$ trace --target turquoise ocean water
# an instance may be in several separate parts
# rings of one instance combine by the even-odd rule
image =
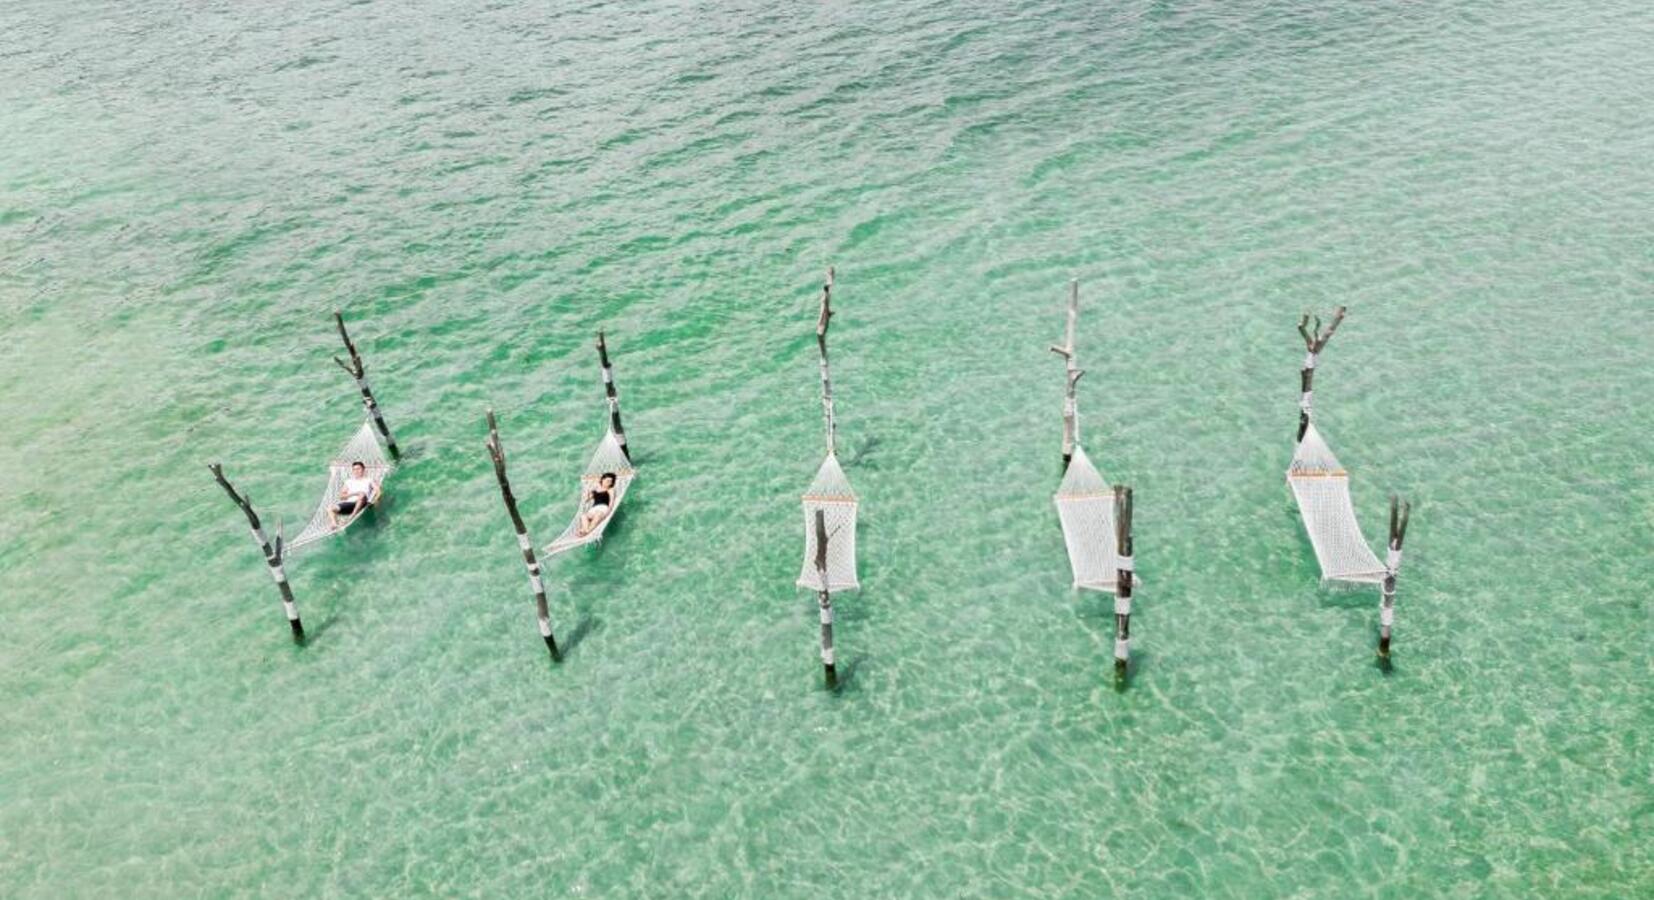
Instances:
[[[1646,896],[1654,891],[1650,551],[1654,538],[1654,13],[1645,2],[612,4],[8,2],[0,20],[0,896]],[[1400,584],[1394,671],[1374,666],[1377,594],[1324,591],[1282,478],[1296,419],[1299,311],[1351,307],[1317,375],[1318,420],[1350,470],[1358,515],[1376,539],[1392,489],[1417,504]],[[1136,672],[1124,694],[1111,687],[1109,600],[1072,592],[1054,512],[1063,367],[1052,354],[1068,278],[1080,278],[1085,443],[1107,476],[1137,488]],[[344,309],[407,458],[382,512],[289,568],[312,639],[295,648],[246,527],[204,468],[217,459],[267,516],[295,529],[322,485],[320,465],[360,419],[330,323]],[[640,478],[603,547],[547,566],[565,664],[550,667],[483,445],[483,411],[497,408],[525,516],[542,543],[559,529],[604,416],[592,337],[607,327]],[[862,495],[861,592],[838,599],[842,690],[821,689],[813,598],[796,592],[801,492],[822,452],[812,329],[819,279],[838,266],[834,369],[845,468]]]

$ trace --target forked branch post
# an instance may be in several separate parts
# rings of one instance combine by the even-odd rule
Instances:
[[[208,466],[217,482],[246,516],[254,541],[258,544],[267,564],[268,570],[280,593],[283,607],[294,642],[302,644],[305,638],[304,630],[283,565],[284,542],[279,534],[273,542],[268,538],[259,518],[247,497],[237,492],[224,475],[221,464],[213,463]]]
[[[830,690],[837,686],[835,653],[833,639],[833,614],[828,584],[828,547],[829,535],[826,528],[824,511],[817,509],[814,514],[814,526],[816,538],[815,564],[821,585],[818,595],[820,618],[820,633],[821,655],[826,685]]]
[[[1298,330],[1306,346],[1306,355],[1301,371],[1300,419],[1295,444],[1302,442],[1311,421],[1313,401],[1313,377],[1319,354],[1330,340],[1345,316],[1346,307],[1340,306],[1335,309],[1331,322],[1323,329],[1319,316],[1312,317],[1308,312],[1304,313],[1298,324]]]
[[[561,656],[551,628],[546,591],[533,545],[518,509],[507,475],[505,453],[500,441],[494,412],[490,409],[485,416],[489,433],[487,447],[506,508],[512,523],[529,577],[531,589],[534,594],[539,631],[553,662],[560,662]]]
[[[599,355],[603,381],[610,414],[610,426],[623,453],[628,461],[631,459],[626,435],[621,420],[620,407],[611,364],[608,355],[604,331],[600,330],[597,337],[596,346]]]
[[[829,266],[822,291],[816,333],[820,362],[820,373],[826,434],[827,451],[830,455],[836,453],[836,428],[827,347],[827,338],[830,321],[833,314],[831,308],[831,293],[834,283],[834,268]]]
[[[1065,360],[1066,385],[1063,411],[1062,470],[1065,474],[1080,440],[1077,413],[1077,383],[1085,372],[1078,367],[1075,344],[1078,307],[1078,279],[1072,279],[1070,283],[1065,336],[1065,342],[1060,345],[1052,345],[1050,349]]]
[[[1133,491],[1128,486],[1114,485],[1114,516],[1116,545],[1118,556],[1116,577],[1115,608],[1116,637],[1114,651],[1114,668],[1117,683],[1124,684],[1127,674],[1130,652],[1130,622],[1134,577],[1133,539],[1132,535]]]
[[[1388,662],[1390,654],[1390,647],[1394,617],[1394,600],[1397,575],[1402,555],[1402,547],[1410,517],[1410,503],[1401,501],[1395,494],[1390,497],[1389,536],[1386,558],[1386,569],[1382,587],[1379,648],[1378,654],[1381,661]]]
[[[335,311],[335,319],[337,328],[349,356],[349,363],[337,356],[332,357],[336,364],[351,376],[361,394],[364,406],[386,444],[393,458],[400,459],[400,450],[385,420],[365,375],[365,367],[361,357],[348,332],[340,312]]]

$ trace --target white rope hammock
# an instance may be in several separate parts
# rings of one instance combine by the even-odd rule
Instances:
[[[803,563],[797,586],[820,592],[824,587],[816,563],[817,544],[816,540],[815,515],[817,511],[823,512],[827,536],[827,591],[859,590],[856,560],[856,524],[859,501],[834,454],[828,453],[802,499],[805,538]]]
[[[359,461],[365,464],[366,474],[376,488],[380,488],[394,466],[386,456],[378,440],[371,419],[366,419],[329,464],[329,480],[320,502],[305,528],[285,546],[291,552],[343,532],[365,512],[370,504],[362,503],[353,514],[341,520],[336,528],[332,523],[329,513],[330,508],[340,502],[340,492],[345,480],[350,476],[352,463]]]
[[[1075,445],[1074,453],[1054,500],[1059,515],[1073,575],[1073,587],[1113,593],[1118,583],[1118,557],[1114,516],[1114,498],[1112,489],[1079,445]]]
[[[544,548],[548,557],[599,541],[617,513],[620,505],[636,473],[611,428],[605,434],[591,456],[582,475],[575,514],[564,531]],[[592,505],[589,501],[588,491],[597,487],[602,476],[607,473],[614,473],[616,481],[610,492],[612,496],[608,513],[589,531],[582,535],[579,531],[580,521]]]
[[[1310,423],[1293,457],[1286,478],[1296,500],[1322,573],[1322,580],[1360,584],[1382,583],[1386,572],[1384,565],[1372,551],[1357,522],[1350,495],[1348,475],[1314,425]]]

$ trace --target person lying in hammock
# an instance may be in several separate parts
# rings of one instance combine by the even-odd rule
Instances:
[[[589,502],[586,511],[582,513],[576,531],[577,537],[584,537],[597,527],[609,515],[613,502],[612,492],[617,480],[616,475],[611,472],[600,476],[597,487],[588,489],[584,499]]]
[[[344,481],[339,496],[339,501],[329,507],[328,513],[332,527],[336,530],[341,526],[340,516],[349,518],[377,500],[378,486],[367,476],[364,462],[356,461],[351,464],[351,474]]]

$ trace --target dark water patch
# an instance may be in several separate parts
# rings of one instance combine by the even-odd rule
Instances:
[[[515,105],[549,98],[566,96],[570,93],[566,89],[555,87],[546,87],[542,88],[522,89],[507,95],[506,102]]]
[[[301,70],[335,61],[339,57],[333,56],[317,56],[306,54],[294,59],[278,64],[273,70],[277,72]]]
[[[692,163],[719,150],[741,145],[753,137],[751,132],[732,132],[718,134],[697,139],[677,148],[648,157],[639,168],[642,173],[653,173],[659,170]]]

